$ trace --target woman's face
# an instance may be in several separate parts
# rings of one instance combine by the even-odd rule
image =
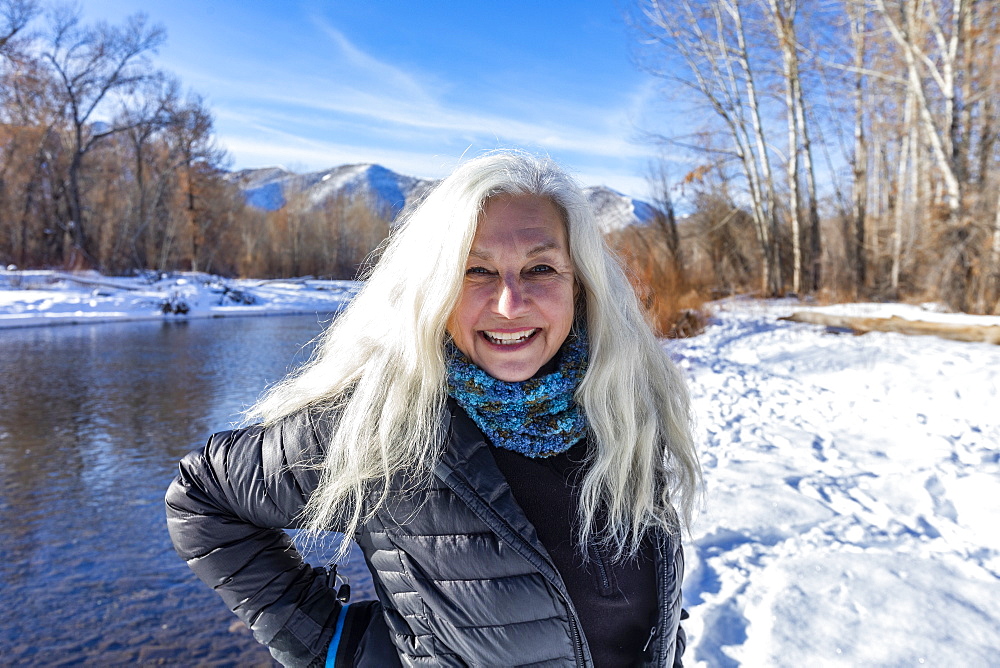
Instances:
[[[574,318],[574,271],[569,252],[567,232],[557,207],[548,199],[534,196],[500,196],[487,201],[466,265],[465,277],[460,298],[448,321],[447,328],[457,347],[478,366],[497,379],[510,382],[527,380],[556,354],[568,335]]]

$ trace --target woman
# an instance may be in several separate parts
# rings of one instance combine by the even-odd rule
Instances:
[[[167,496],[168,525],[176,550],[285,665],[679,665],[684,642],[679,626],[683,559],[678,538],[701,478],[689,431],[687,396],[681,378],[651,333],[622,271],[607,250],[585,196],[553,162],[507,150],[469,161],[438,185],[403,220],[360,293],[325,333],[311,362],[267,392],[250,413],[262,424],[213,436],[203,450],[187,455]],[[329,572],[305,564],[281,528],[341,531],[361,545],[379,600],[344,604]]]

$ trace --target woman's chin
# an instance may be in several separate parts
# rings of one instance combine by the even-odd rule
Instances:
[[[482,366],[483,370],[492,377],[505,382],[520,382],[528,379],[535,375],[541,364],[534,365],[530,364],[515,364],[507,363],[505,364],[487,364]]]
[[[521,382],[534,376],[543,365],[545,361],[540,355],[510,355],[505,358],[496,359],[497,356],[485,356],[476,362],[485,372],[494,378],[507,382]]]

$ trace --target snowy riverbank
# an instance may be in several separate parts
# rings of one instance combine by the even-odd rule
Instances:
[[[878,332],[856,337],[837,329],[777,320],[807,306],[789,301],[728,300],[717,304],[710,327],[698,338],[664,343],[690,379],[707,490],[706,506],[688,539],[685,603],[690,612],[686,665],[715,668],[730,666],[990,666],[1000,651],[1000,346]],[[355,283],[327,281],[230,281],[200,274],[125,279],[51,272],[0,272],[0,327],[95,321],[337,311],[357,289]],[[824,308],[828,312],[1000,325],[1000,319],[944,314],[910,306],[868,304]],[[186,305],[187,314],[163,313],[165,306]]]
[[[354,282],[306,279],[264,280],[232,279],[192,272],[161,274],[150,273],[139,277],[107,277],[94,272],[0,271],[0,328],[121,321],[333,312],[340,310],[356,292],[358,284]]]

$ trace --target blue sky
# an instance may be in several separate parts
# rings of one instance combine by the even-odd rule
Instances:
[[[215,116],[218,140],[231,153],[233,169],[279,165],[297,171],[314,171],[346,163],[375,162],[405,174],[434,178],[446,175],[461,159],[498,146],[516,146],[553,156],[587,185],[604,184],[638,197],[647,194],[646,173],[661,151],[641,136],[663,112],[656,81],[636,68],[629,57],[631,35],[617,0],[421,2],[285,0],[214,1],[210,0],[82,0],[84,19],[117,22],[139,10],[167,28],[168,39],[155,61],[178,76],[184,86],[202,95]]]

